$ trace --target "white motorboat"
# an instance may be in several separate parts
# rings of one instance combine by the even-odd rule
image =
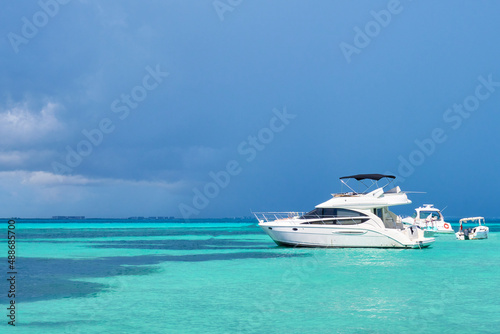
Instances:
[[[459,231],[455,234],[457,239],[462,240],[470,240],[487,239],[488,237],[489,228],[485,225],[485,221],[484,217],[471,217],[469,218],[464,218],[460,219],[460,227]],[[474,223],[479,224],[472,228],[463,228],[463,223]]]
[[[446,222],[440,210],[436,208],[431,204],[424,204],[423,207],[416,208],[414,213],[411,217],[407,217],[402,220],[403,224],[410,225],[414,225],[418,226],[426,232],[426,235],[431,235],[435,233],[455,233],[450,223]]]
[[[388,209],[390,206],[407,204],[411,203],[406,194],[398,187],[386,191],[383,189],[395,180],[395,176],[378,174],[361,174],[339,178],[343,184],[347,186],[351,191],[345,193],[333,194],[331,199],[316,206],[314,210],[307,213],[289,212],[254,213],[259,222],[259,226],[279,245],[288,246],[317,247],[366,247],[389,248],[422,248],[430,245],[436,240],[432,238],[425,238],[423,230],[415,226],[406,227],[402,224],[401,219]],[[365,185],[367,189],[363,192],[357,192],[347,184],[350,179],[354,179]],[[385,186],[379,188],[378,183],[382,179],[389,181]],[[364,180],[369,180],[372,184],[367,186]],[[376,189],[369,191],[375,185]]]

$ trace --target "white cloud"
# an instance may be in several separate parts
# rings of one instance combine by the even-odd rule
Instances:
[[[131,180],[104,178],[88,178],[81,175],[59,175],[43,171],[28,171],[18,170],[16,171],[4,171],[0,172],[0,185],[2,184],[2,180],[6,180],[23,185],[44,186],[48,187],[71,186],[85,186],[89,185],[108,186],[140,186],[164,188],[172,190],[177,190],[184,187],[184,183],[180,181],[171,183],[160,181],[136,180]]]
[[[11,151],[7,152],[0,152],[0,165],[15,166],[21,165],[22,164],[28,159],[28,155],[27,152],[14,151]]]
[[[35,164],[49,159],[54,157],[58,153],[52,150],[28,150],[24,151],[16,150],[10,151],[0,151],[0,167],[14,168],[21,169],[26,169],[25,165],[31,164]]]
[[[48,172],[38,171],[32,172],[20,170],[0,172],[0,202],[4,204],[0,208],[0,217],[9,217],[13,216],[26,217],[49,217],[55,215],[81,215],[97,217],[124,217],[142,215],[172,215],[176,213],[179,200],[179,194],[185,186],[182,182],[170,183],[162,181],[108,179],[110,178],[93,179],[80,175],[59,176]]]
[[[62,108],[60,104],[48,101],[39,111],[30,110],[29,104],[26,102],[16,104],[5,110],[0,113],[0,131],[3,137],[2,144],[7,146],[13,143],[35,143],[49,134],[63,129],[63,124],[56,118],[56,111]]]
[[[86,185],[97,181],[93,181],[84,177],[80,175],[71,176],[61,175],[57,175],[52,173],[41,171],[37,171],[33,172],[20,172],[24,174],[22,182],[23,184],[40,185],[50,186],[59,185]]]

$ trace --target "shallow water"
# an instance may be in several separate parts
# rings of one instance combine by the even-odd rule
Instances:
[[[401,332],[428,333],[497,333],[500,326],[500,252],[500,223],[487,221],[490,231],[489,240],[457,241],[453,235],[439,235],[431,248],[419,250],[373,249],[318,249],[277,247],[267,235],[258,228],[254,220],[242,221],[220,220],[189,223],[180,222],[82,220],[66,223],[55,221],[17,221],[16,333],[263,333],[397,333]],[[14,328],[7,325],[7,280],[2,278],[0,286],[0,303],[4,314],[0,326],[3,331],[14,332]],[[5,260],[0,262],[0,273],[7,278],[6,256],[7,248],[5,239],[1,242]]]

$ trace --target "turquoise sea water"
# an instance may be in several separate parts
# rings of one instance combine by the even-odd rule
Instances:
[[[439,235],[431,248],[418,250],[374,249],[319,249],[278,247],[256,224],[256,220],[238,221],[224,220],[198,221],[193,223],[115,220],[86,220],[73,222],[20,220],[16,224],[16,328],[7,324],[8,289],[7,274],[7,220],[1,221],[0,268],[0,333],[335,333],[498,333],[500,326],[500,222],[486,220],[490,230],[489,240],[457,241],[453,235]]]

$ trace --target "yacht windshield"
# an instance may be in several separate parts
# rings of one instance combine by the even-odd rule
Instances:
[[[426,219],[430,216],[433,220],[439,220],[440,218],[440,216],[438,212],[434,211],[421,211],[420,214],[420,218],[422,219]]]

